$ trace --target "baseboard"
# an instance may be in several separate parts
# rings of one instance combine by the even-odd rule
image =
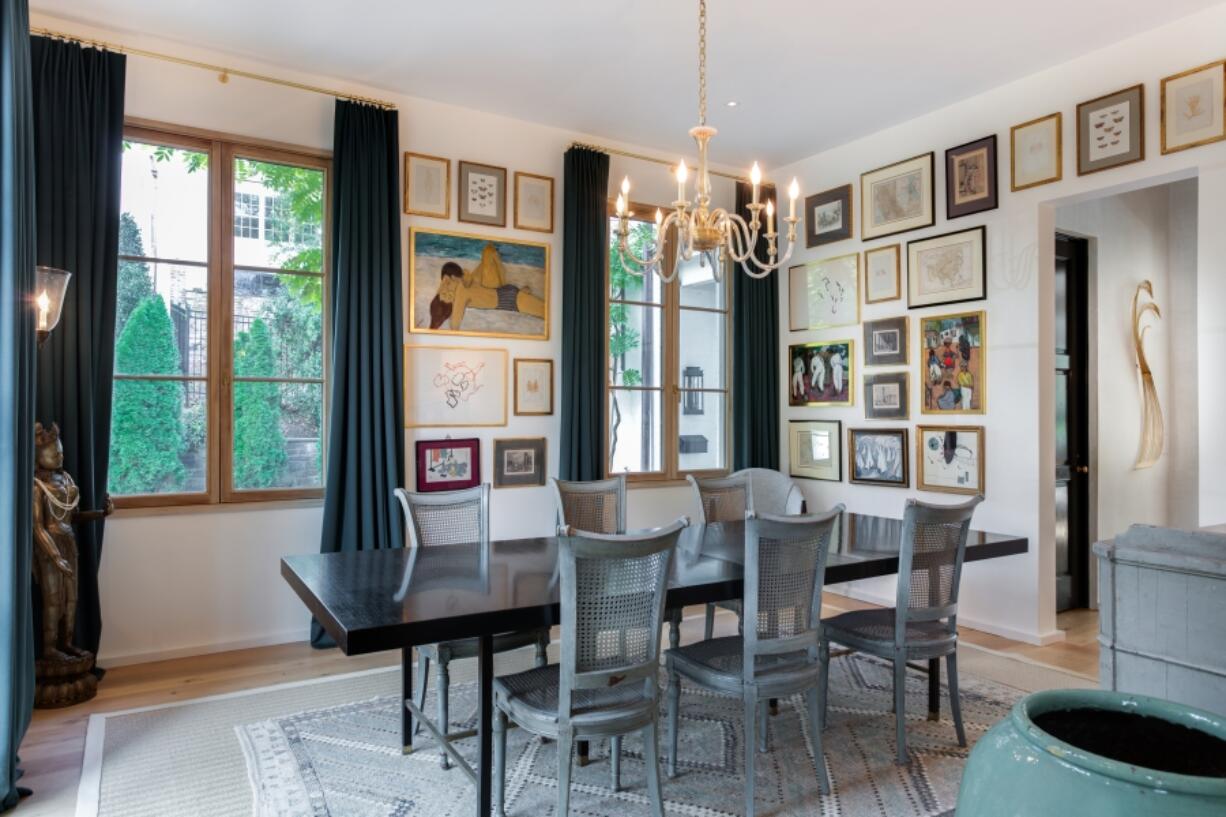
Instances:
[[[308,638],[309,632],[304,628],[301,627],[244,639],[207,643],[162,650],[136,651],[121,653],[100,652],[97,662],[99,666],[106,668],[168,660],[303,641]]]
[[[1043,646],[1066,640],[1064,631],[1056,630],[1043,633],[1021,630],[997,623],[985,621],[959,613],[957,622],[961,626],[1020,642],[1038,646]],[[844,585],[836,593],[858,600],[883,606],[893,606],[895,601],[894,597],[868,592],[852,586]],[[827,592],[836,592],[831,588],[827,588]]]

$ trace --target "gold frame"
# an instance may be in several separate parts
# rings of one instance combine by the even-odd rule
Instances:
[[[514,416],[553,416],[555,408],[553,376],[554,378],[554,360],[547,358],[513,358],[512,363],[513,376],[512,381],[512,392],[513,412]],[[549,409],[543,412],[521,411],[519,404],[519,367],[521,363],[547,364],[549,369]]]
[[[507,224],[507,197],[506,184],[509,178],[508,171],[506,167],[468,160],[457,160],[457,200],[456,215],[459,222],[489,227],[496,227],[505,228]],[[502,175],[501,207],[502,215],[501,221],[483,221],[464,217],[464,192],[461,188],[464,177],[465,166],[490,170],[501,171]]]
[[[1218,60],[1162,78],[1160,82],[1160,153],[1164,155],[1226,140],[1226,60]],[[1166,91],[1168,82],[1176,80],[1217,67],[1222,70],[1223,76],[1223,97],[1221,101],[1223,113],[1223,134],[1176,147],[1167,148],[1167,95]]]
[[[857,382],[856,373],[858,366],[855,357],[855,339],[842,339],[820,340],[788,344],[787,363],[787,370],[788,406],[793,408],[810,407],[851,407],[855,405],[855,401]],[[810,348],[836,345],[845,343],[848,348],[847,360],[851,362],[847,369],[847,383],[848,401],[841,402],[807,401],[803,403],[792,402],[791,381],[791,371],[792,349],[797,347]]]
[[[798,478],[829,482],[842,482],[844,457],[843,444],[843,421],[818,418],[812,419],[788,419],[788,436],[789,476]],[[824,424],[835,426],[831,436],[838,448],[835,467],[836,474],[834,478],[816,476],[797,472],[795,436],[794,432],[797,425]]]
[[[936,222],[935,191],[935,151],[930,151],[860,173],[861,228],[861,241],[874,240],[934,226]],[[927,203],[929,211],[928,222],[899,229],[870,234],[869,230],[871,222],[868,213],[871,197],[865,193],[865,181],[869,176],[923,159],[927,159],[928,187]]]
[[[863,290],[863,267],[860,251],[826,257],[793,265],[788,267],[788,289],[789,303],[788,328],[790,332],[809,331],[819,331],[857,325],[861,323],[861,294],[859,290]],[[810,324],[803,327],[793,328],[791,318],[792,288],[792,270],[800,267],[808,270],[830,262],[840,261],[853,256],[856,264],[855,277],[857,292],[854,299],[855,319],[841,323],[832,324],[826,323]]]
[[[911,394],[910,389],[910,377],[911,373],[908,368],[888,371],[866,372],[862,379],[862,385],[865,390],[864,420],[870,422],[909,422],[911,418],[910,403]],[[902,416],[873,416],[870,412],[874,411],[871,393],[871,388],[876,380],[901,376],[902,380],[901,388],[904,412]]]
[[[403,360],[404,420],[404,428],[487,428],[504,427],[508,425],[508,417],[506,391],[509,353],[505,348],[487,347],[459,346],[452,345],[442,346],[404,343],[403,348]],[[410,422],[410,407],[412,403],[409,392],[410,382],[408,374],[410,370],[410,353],[414,350],[460,350],[472,352],[494,352],[501,355],[502,363],[502,421],[493,423],[418,423]]]
[[[408,215],[414,215],[445,219],[450,219],[451,213],[451,196],[450,181],[451,159],[408,151],[404,151],[403,169],[404,181],[403,212]],[[441,214],[437,212],[413,209],[410,205],[411,177],[410,167],[412,158],[421,159],[444,163],[444,193],[445,203],[444,210]]]
[[[519,171],[514,172],[514,193],[513,224],[516,229],[552,234],[555,229],[555,179],[549,176]],[[527,226],[520,223],[520,178],[534,179],[548,181],[550,193],[549,198],[549,225],[548,229],[537,227]]]
[[[548,439],[545,435],[538,437],[518,437],[496,438],[492,439],[491,454],[491,482],[494,489],[540,488],[548,485]],[[542,481],[538,484],[503,484],[498,477],[506,475],[501,473],[498,461],[499,443],[512,443],[521,441],[535,443],[539,441],[541,445],[542,462],[540,468],[540,472]]]
[[[1084,176],[1117,168],[1144,161],[1146,156],[1145,133],[1145,88],[1144,83],[1138,83],[1077,104],[1075,111],[1077,134],[1075,161],[1078,176]],[[1139,153],[1137,158],[1100,167],[1083,170],[1081,164],[1081,148],[1083,133],[1081,118],[1082,109],[1093,104],[1118,95],[1132,92],[1138,91],[1137,108],[1140,121],[1139,128]]]
[[[935,425],[916,425],[916,490],[964,495],[986,495],[986,432],[983,426]],[[978,438],[978,487],[974,489],[966,489],[932,485],[924,481],[924,462],[923,441],[925,432],[938,431],[952,431],[959,432],[975,432]]]
[[[1043,116],[1012,126],[1010,130],[1010,185],[1011,193],[1047,184],[1061,181],[1063,177],[1063,117],[1062,112],[1057,112]],[[1055,145],[1056,161],[1056,171],[1055,176],[1022,185],[1018,185],[1016,179],[1016,135],[1019,130],[1037,125],[1054,118],[1056,123],[1056,141]]]
[[[882,303],[902,299],[901,265],[902,247],[901,242],[890,244],[863,250],[862,271],[864,304]],[[895,287],[896,295],[892,297],[872,299],[868,299],[868,262],[870,254],[887,251],[892,249],[894,253]]]
[[[918,322],[917,364],[919,368],[917,376],[922,387],[920,407],[920,414],[937,416],[972,415],[984,415],[987,411],[987,382],[988,378],[987,349],[987,327],[986,310],[972,310],[968,311],[920,316]],[[980,324],[980,369],[977,386],[979,394],[979,408],[971,410],[949,410],[931,409],[927,408],[928,384],[926,373],[926,345],[920,347],[924,340],[924,322],[929,321],[964,317],[970,315],[978,315]]]
[[[907,489],[911,488],[910,445],[907,439],[909,426],[883,428],[847,428],[847,451],[848,469],[847,480],[849,484]],[[856,434],[874,434],[901,435],[902,439],[901,451],[903,459],[904,480],[900,483],[882,480],[862,479],[855,478],[855,450],[854,439]]]

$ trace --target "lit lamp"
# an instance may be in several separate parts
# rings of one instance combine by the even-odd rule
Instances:
[[[40,347],[51,332],[59,323],[65,294],[71,275],[69,271],[42,265],[36,267],[35,305],[37,310],[36,325],[38,343]]]

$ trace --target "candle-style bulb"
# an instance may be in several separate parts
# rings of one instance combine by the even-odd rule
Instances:
[[[788,191],[790,199],[795,200],[799,194],[799,187],[797,179],[794,176],[789,186]]]
[[[750,176],[751,183],[756,186],[760,184],[761,180],[761,172],[758,163],[755,161],[751,169]]]
[[[768,199],[766,206],[766,210],[768,218],[772,217],[774,213],[774,205],[772,199]]]
[[[620,194],[617,198],[615,208],[616,206],[616,211],[619,216],[624,215],[626,205],[624,196]]]
[[[40,311],[45,311],[49,310],[50,304],[50,300],[45,290],[40,292],[36,299],[36,303]]]
[[[687,168],[684,161],[680,162],[676,171],[676,175],[677,181],[681,184],[685,183],[688,175]]]
[[[655,223],[658,229],[661,226],[663,219],[661,210],[658,207],[655,212]]]
[[[625,176],[621,184],[621,192],[623,196],[628,197],[630,186],[628,176]]]

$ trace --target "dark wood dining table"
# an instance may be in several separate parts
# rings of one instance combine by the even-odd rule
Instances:
[[[281,574],[346,656],[398,649],[402,654],[402,698],[412,697],[412,647],[446,640],[477,639],[477,816],[486,817],[490,814],[492,741],[491,730],[493,665],[492,638],[497,634],[557,625],[560,621],[556,567],[558,546],[556,537],[539,537],[474,544],[286,556],[281,561]],[[666,601],[668,609],[741,598],[744,551],[744,522],[694,525],[683,530],[673,560]],[[829,549],[824,583],[833,584],[897,573],[902,520],[844,512]],[[1023,554],[1028,550],[1027,538],[971,530],[964,560],[971,562]],[[939,713],[939,662],[929,662],[929,716]],[[402,737],[405,751],[413,749],[409,708],[402,707]]]

